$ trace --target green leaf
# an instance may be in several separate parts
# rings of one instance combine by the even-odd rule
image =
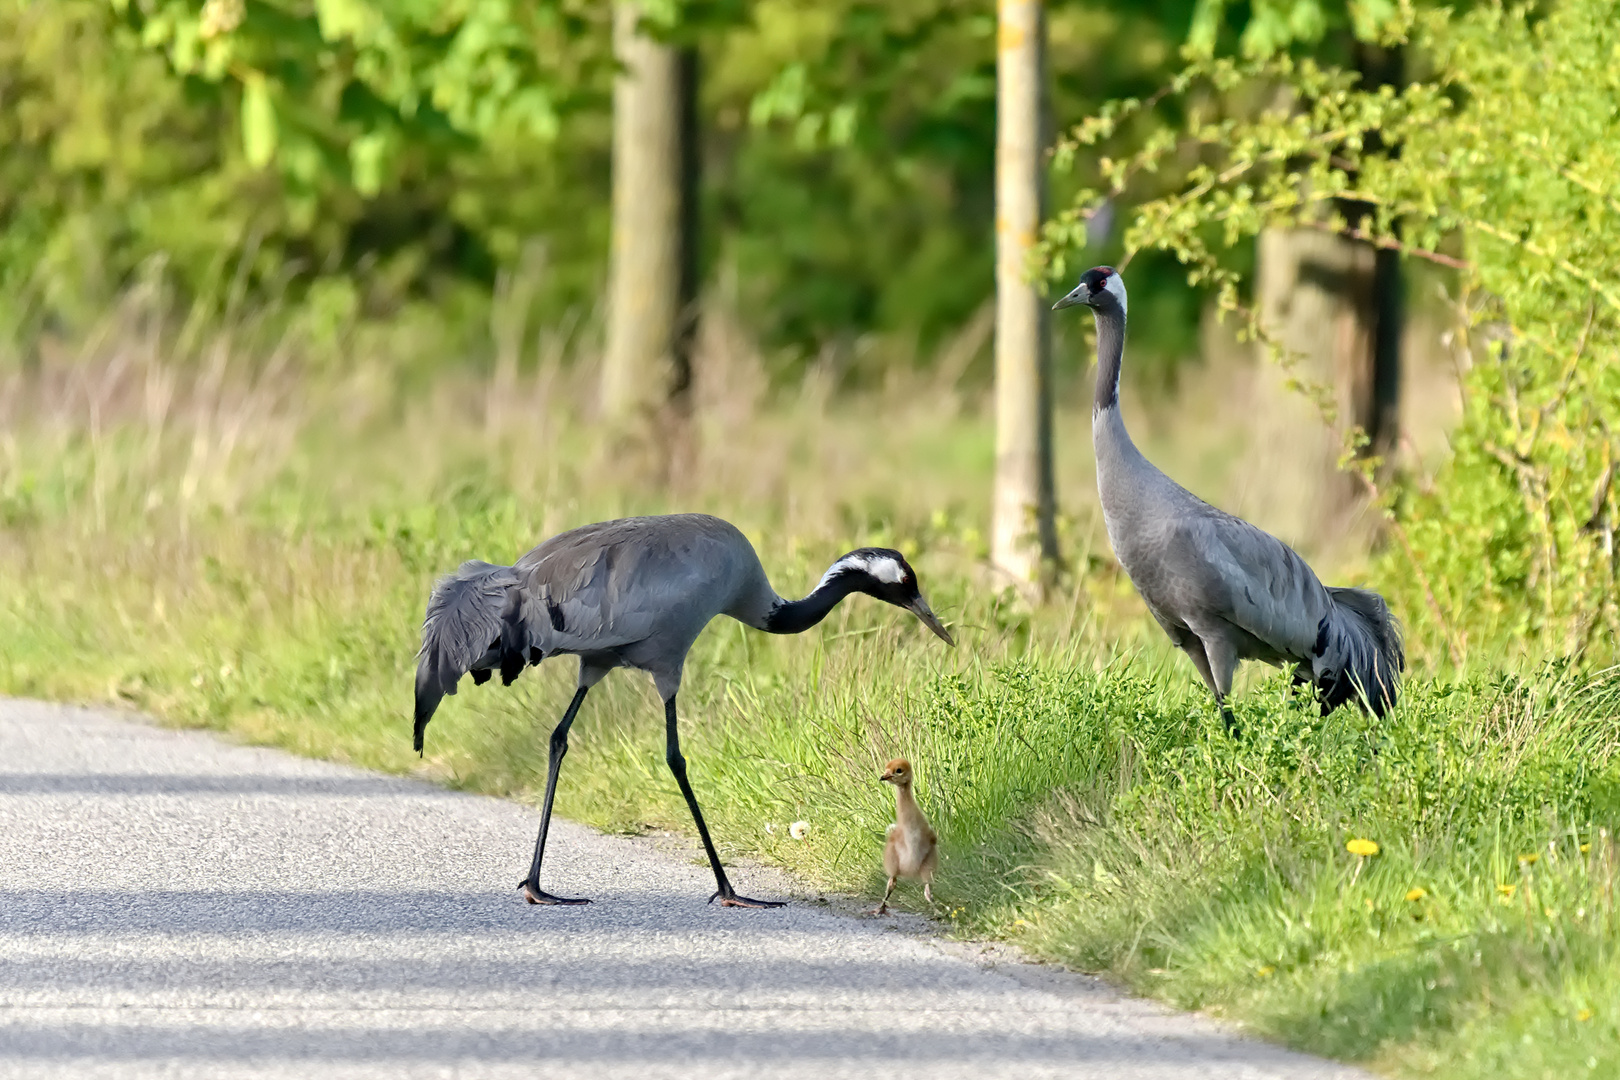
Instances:
[[[325,41],[334,42],[346,37],[359,41],[363,40],[372,22],[372,13],[361,0],[316,0],[315,7],[321,36]]]
[[[372,132],[359,137],[350,142],[349,151],[352,183],[360,194],[368,198],[375,196],[381,190],[390,139],[386,132]]]
[[[262,168],[268,165],[274,157],[278,139],[277,118],[266,81],[262,73],[254,72],[245,78],[242,105],[243,150],[249,165],[255,168]]]

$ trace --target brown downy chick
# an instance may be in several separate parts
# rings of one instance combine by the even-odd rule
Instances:
[[[896,822],[888,827],[883,859],[888,878],[887,887],[883,900],[873,914],[886,914],[888,901],[900,877],[923,880],[925,900],[932,904],[931,885],[937,862],[937,838],[914,798],[912,787],[913,771],[909,762],[903,759],[894,759],[888,763],[880,781],[894,784],[896,799]]]

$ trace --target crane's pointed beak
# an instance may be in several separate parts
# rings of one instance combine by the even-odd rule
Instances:
[[[1090,295],[1090,289],[1082,282],[1054,304],[1052,310],[1059,310],[1085,303]]]
[[[934,634],[954,648],[955,643],[954,638],[938,619],[924,599],[919,595],[907,608],[917,616]]]

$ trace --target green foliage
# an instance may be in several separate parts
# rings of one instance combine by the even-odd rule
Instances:
[[[1252,333],[1264,332],[1242,301],[1239,273],[1223,261],[1223,252],[1269,228],[1316,228],[1361,237],[1454,270],[1447,297],[1459,316],[1456,342],[1467,406],[1442,473],[1402,491],[1392,504],[1395,539],[1381,575],[1422,647],[1459,660],[1471,648],[1590,652],[1596,663],[1613,658],[1620,613],[1614,604],[1614,419],[1620,415],[1620,389],[1611,359],[1620,340],[1620,235],[1611,226],[1620,202],[1613,184],[1620,141],[1620,20],[1613,0],[1569,0],[1544,13],[1492,4],[1463,13],[1407,13],[1386,32],[1429,59],[1433,74],[1402,88],[1358,89],[1353,76],[1287,57],[1261,61],[1202,60],[1177,77],[1167,90],[1190,101],[1185,124],[1157,129],[1140,152],[1102,164],[1106,191],[1141,190],[1159,168],[1194,159],[1140,206],[1126,246],[1173,252],[1196,282],[1212,286]],[[1059,155],[1107,140],[1148,106],[1124,100],[1075,130]],[[1087,193],[1048,231],[1049,252],[1060,264],[1098,193]],[[1371,205],[1373,212],[1352,222],[1345,217],[1348,205]]]
[[[14,349],[32,345],[41,326],[76,332],[144,273],[173,289],[178,310],[201,298],[214,310],[347,295],[357,319],[388,320],[414,308],[453,316],[461,341],[480,338],[498,278],[526,270],[525,253],[543,252],[532,304],[544,323],[585,323],[598,310],[606,260],[611,103],[610,4],[572,1],[402,4],[365,0],[66,0],[58,5],[0,0],[0,85],[6,88],[0,200],[0,334]],[[698,48],[702,78],[704,280],[745,316],[746,328],[794,367],[821,351],[840,369],[927,357],[982,307],[993,287],[994,13],[964,0],[827,0],[811,5],[765,0],[650,4],[644,20],[651,33]],[[1054,115],[1078,117],[1113,95],[1147,92],[1162,79],[1186,24],[1186,3],[1096,9],[1055,5],[1050,27]],[[1191,320],[1161,319],[1142,347],[1176,359],[1194,350]],[[1197,305],[1178,274],[1161,272],[1154,285],[1178,313]],[[870,360],[872,330],[898,343]]]
[[[1240,7],[1225,0],[1197,0],[1187,38],[1188,49],[1195,55],[1207,57],[1221,51],[1227,37],[1235,36],[1238,49],[1247,57],[1267,57],[1298,46],[1317,46],[1331,31],[1350,29],[1360,40],[1372,40],[1401,10],[1400,0],[1353,0],[1345,4],[1324,4],[1317,0],[1252,0],[1240,21],[1234,17]]]
[[[0,2],[0,83],[3,87],[0,226],[0,331],[12,347],[32,344],[41,325],[71,331],[85,326],[146,271],[177,290],[176,308],[263,306],[336,288],[353,296],[358,316],[394,316],[412,301],[465,309],[465,293],[488,295],[500,265],[516,268],[530,242],[543,237],[549,258],[539,301],[551,311],[587,302],[605,240],[606,127],[581,118],[568,141],[538,137],[581,101],[604,102],[608,66],[587,48],[555,49],[554,87],[544,106],[524,88],[551,85],[508,62],[519,46],[510,33],[478,30],[503,14],[501,4],[403,6],[428,21],[391,26],[353,19],[357,5],[208,4],[111,5],[93,0],[46,3]],[[573,40],[577,27],[555,9],[518,5],[539,23],[523,47]]]

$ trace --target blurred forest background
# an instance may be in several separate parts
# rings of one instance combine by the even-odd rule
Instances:
[[[572,675],[549,664],[508,692],[468,692],[436,719],[425,762],[408,754],[410,671],[429,583],[467,557],[508,562],[556,530],[621,514],[703,509],[737,521],[786,595],[859,543],[901,547],[965,644],[949,656],[872,606],[849,602],[806,640],[767,640],[718,623],[696,646],[683,696],[693,768],[724,850],[764,853],[831,887],[868,892],[885,813],[872,768],[906,752],[945,845],[951,920],[966,932],[1004,937],[1183,1005],[1228,1010],[1285,1041],[1412,1076],[1611,1075],[1620,1069],[1620,921],[1613,898],[1620,791],[1616,706],[1615,426],[1620,423],[1620,4],[1607,0],[1440,5],[1386,0],[1076,0],[0,0],[0,691],[127,704],[164,720],[529,800],[544,778],[543,735]],[[1323,720],[1268,669],[1243,674],[1235,744],[1114,563],[1097,512],[1090,455],[1090,318],[1047,319],[1050,299],[1099,262],[1123,266],[1132,301],[1123,408],[1147,455],[1195,492],[1295,543],[1327,581],[1376,587],[1407,626],[1409,702],[1379,726],[1346,708]],[[610,828],[685,827],[645,687],[616,677],[591,699],[559,791],[563,812]],[[760,824],[811,821],[802,845]],[[1366,865],[1342,846],[1357,835],[1381,845]]]

